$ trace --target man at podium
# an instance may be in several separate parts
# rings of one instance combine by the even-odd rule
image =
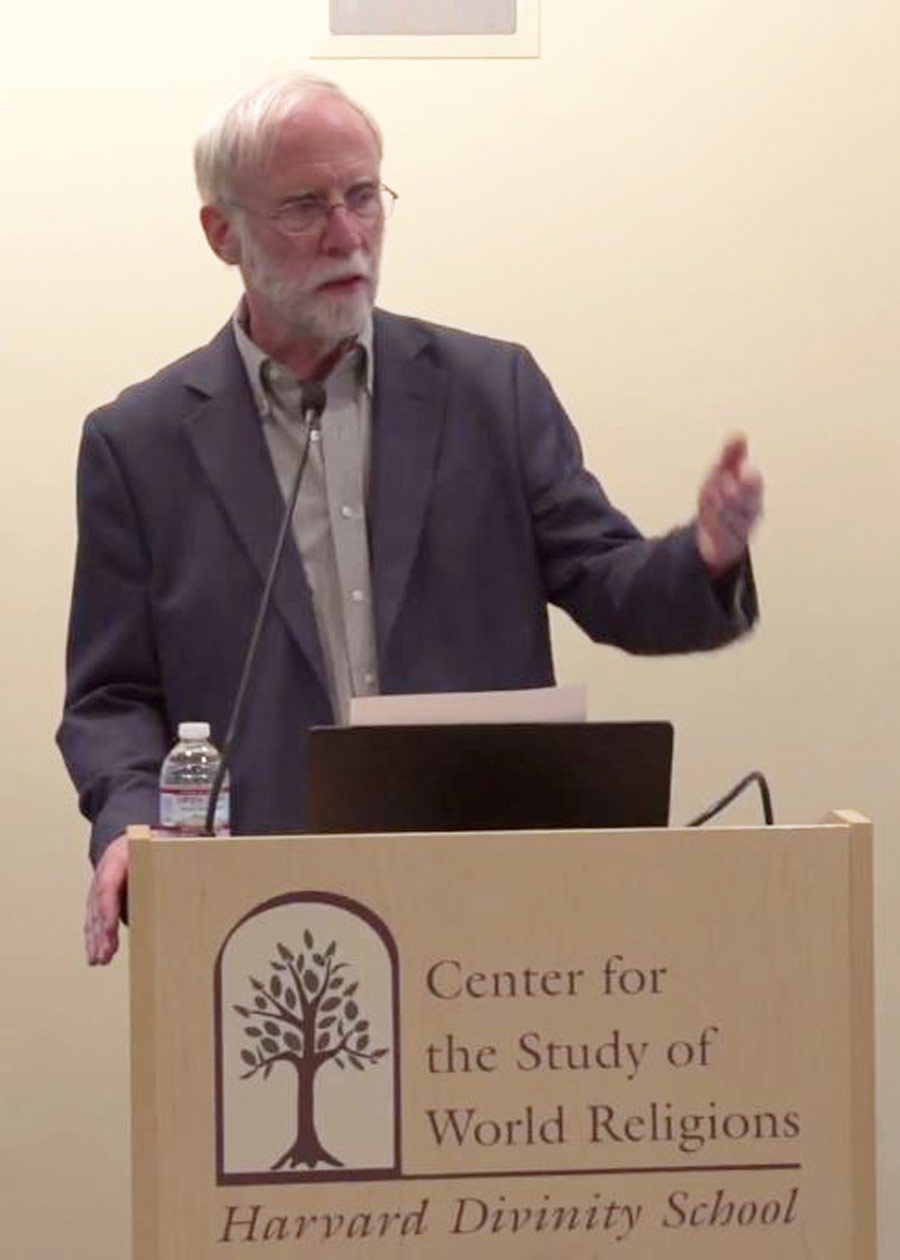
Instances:
[[[214,254],[241,273],[244,291],[234,315],[212,341],[94,412],[85,423],[78,470],[79,536],[68,647],[68,683],[59,743],[92,829],[93,878],[85,927],[88,961],[105,963],[114,955],[127,872],[126,825],[157,822],[158,771],[180,720],[208,720],[217,743],[225,730],[286,498],[307,437],[309,451],[231,765],[233,831],[247,833],[293,832],[304,827],[304,740],[308,727],[344,721],[352,695],[539,687],[553,683],[547,603],[563,607],[593,639],[639,654],[717,648],[746,632],[758,615],[746,544],[761,509],[762,485],[741,437],[728,441],[701,486],[696,519],[664,536],[646,540],[583,467],[577,434],[538,367],[524,349],[374,308],[385,223],[397,195],[381,182],[382,135],[370,115],[332,83],[292,76],[247,92],[207,126],[194,151],[203,231]],[[311,382],[320,401],[320,426],[308,405]]]

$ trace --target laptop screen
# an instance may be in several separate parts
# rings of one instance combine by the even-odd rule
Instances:
[[[665,722],[498,724],[314,728],[308,735],[308,830],[321,833],[516,830],[651,827],[668,825],[673,743],[673,726]]]

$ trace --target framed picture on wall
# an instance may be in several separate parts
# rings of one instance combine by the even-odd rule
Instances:
[[[366,57],[417,58],[448,58],[537,57],[540,51],[539,0],[318,0],[321,32],[314,55],[319,58]]]

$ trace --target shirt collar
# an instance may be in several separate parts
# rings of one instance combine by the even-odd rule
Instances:
[[[253,341],[245,328],[246,320],[245,300],[243,296],[232,317],[232,326],[238,351],[243,362],[258,412],[263,419],[270,413],[270,403],[265,382],[269,364],[283,368]],[[369,397],[373,395],[374,381],[373,323],[370,315],[357,339],[360,355],[360,378]],[[340,365],[331,371],[339,370]]]

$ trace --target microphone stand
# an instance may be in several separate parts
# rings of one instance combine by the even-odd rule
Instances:
[[[301,455],[287,501],[245,658],[242,672],[221,751],[220,762],[210,790],[204,828],[205,835],[215,835],[214,825],[216,807],[230,760],[231,751],[245,700],[251,674],[282,555],[294,512],[313,434],[320,431],[321,419],[326,403],[326,391],[319,381],[310,381],[302,383],[301,402],[301,416],[306,425],[306,435]]]

